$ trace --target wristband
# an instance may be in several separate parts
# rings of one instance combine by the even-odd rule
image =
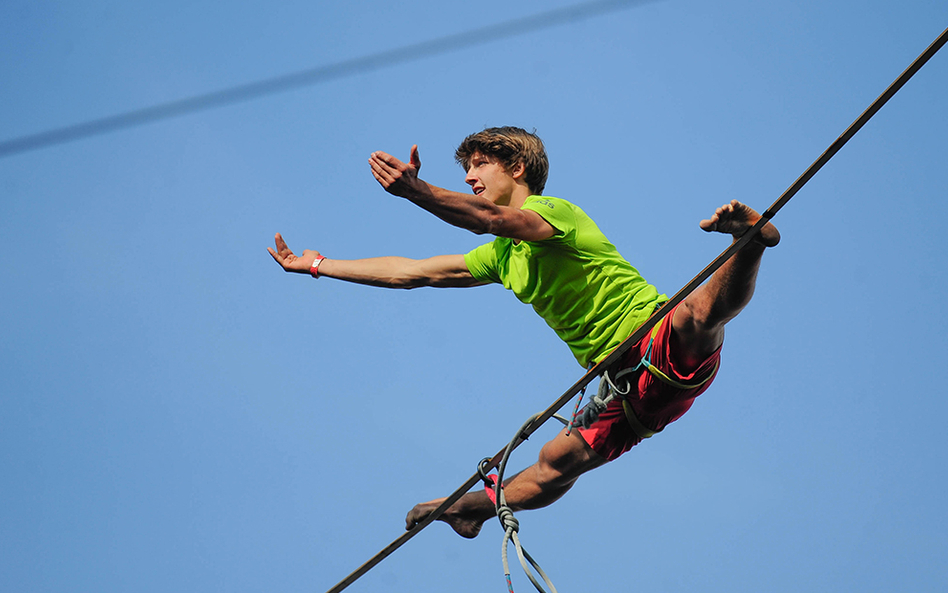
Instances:
[[[310,273],[314,278],[318,278],[318,268],[321,262],[327,258],[322,256],[318,256],[313,263],[310,269]]]

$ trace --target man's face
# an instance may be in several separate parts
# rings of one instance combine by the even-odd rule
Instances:
[[[474,194],[485,198],[498,205],[508,205],[517,183],[514,177],[498,159],[475,151],[470,160],[465,182],[471,186]]]

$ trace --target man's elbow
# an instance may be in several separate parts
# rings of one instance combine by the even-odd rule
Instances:
[[[405,277],[393,278],[384,284],[389,288],[408,290],[427,286],[431,285],[431,280],[427,278],[419,276],[403,276]]]
[[[476,234],[480,235],[484,234],[501,235],[504,228],[509,224],[503,212],[499,211],[493,211],[491,212],[485,212],[476,217],[475,221],[470,230]]]

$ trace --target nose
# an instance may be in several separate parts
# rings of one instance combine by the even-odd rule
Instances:
[[[465,179],[465,183],[466,183],[472,187],[477,183],[477,179],[473,172],[473,168],[470,168],[467,172]]]

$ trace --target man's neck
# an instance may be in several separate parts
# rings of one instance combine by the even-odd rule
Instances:
[[[518,185],[512,194],[507,205],[513,208],[520,209],[524,206],[525,201],[532,193],[526,185]]]

